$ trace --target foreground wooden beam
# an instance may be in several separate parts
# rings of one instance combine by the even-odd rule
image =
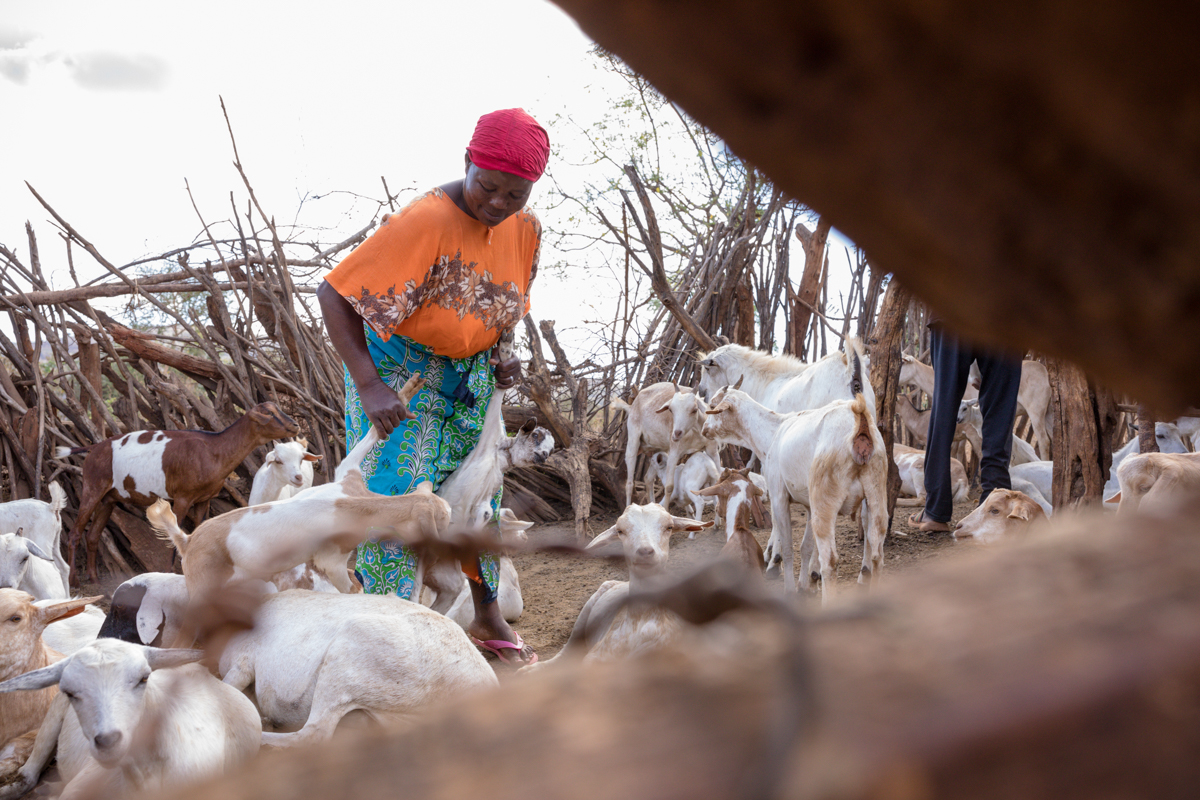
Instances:
[[[496,690],[436,709],[408,731],[354,733],[312,750],[273,753],[217,782],[158,796],[178,800],[207,797],[237,798],[487,797],[660,798],[729,797],[831,798],[1000,798],[1189,797],[1200,776],[1200,563],[1200,526],[1193,510],[1167,520],[1081,518],[1060,531],[1013,547],[985,550],[972,547],[919,570],[892,577],[871,597],[853,593],[797,629],[766,615],[736,615],[674,648],[635,661],[582,668],[576,665],[513,677]]]
[[[556,0],[602,47],[614,52],[789,193],[820,211],[959,330],[977,341],[1059,355],[1077,363],[1099,382],[1173,411],[1198,401],[1200,390],[1200,319],[1193,306],[1200,287],[1200,160],[1196,156],[1200,79],[1200,8],[1196,4],[1051,0],[948,4],[908,0],[763,0],[750,4],[716,0]]]

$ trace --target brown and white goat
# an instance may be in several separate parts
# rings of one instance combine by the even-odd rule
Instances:
[[[410,541],[441,534],[450,523],[450,505],[435,495],[427,481],[408,494],[391,497],[368,491],[361,472],[361,462],[381,438],[374,424],[339,465],[332,482],[306,490],[289,499],[234,510],[204,522],[190,536],[181,530],[167,503],[159,501],[146,512],[153,527],[179,549],[189,597],[196,603],[231,579],[270,580],[273,575],[311,560],[343,594],[354,591],[345,567],[350,552],[371,535]],[[407,403],[425,382],[417,373],[405,385],[399,394]]]
[[[151,430],[135,431],[85,447],[73,448],[59,447],[54,458],[62,459],[81,452],[88,453],[82,465],[83,485],[78,514],[68,540],[71,573],[75,573],[75,552],[82,532],[90,519],[92,524],[86,535],[87,576],[96,579],[96,556],[100,537],[118,499],[146,508],[158,500],[170,500],[175,517],[180,520],[192,509],[195,524],[202,522],[207,513],[209,501],[220,492],[226,479],[254,449],[275,439],[290,437],[299,433],[299,425],[272,402],[264,402],[253,407],[237,421],[219,433],[184,430],[160,431]]]
[[[974,538],[979,544],[989,544],[1008,536],[1025,534],[1033,523],[1047,519],[1040,505],[1026,494],[1016,490],[994,489],[983,503],[959,522],[952,535],[956,539]]]
[[[1117,469],[1120,491],[1104,502],[1118,502],[1118,514],[1126,514],[1140,510],[1164,510],[1183,497],[1194,496],[1200,492],[1200,453],[1148,453],[1128,456]]]
[[[763,550],[747,525],[750,506],[748,500],[738,504],[732,529],[720,553],[720,557],[741,565],[749,572],[753,580],[765,582],[765,567]],[[747,481],[746,492],[750,499],[763,493],[754,484]]]
[[[62,659],[62,655],[43,644],[42,633],[50,623],[82,613],[87,604],[103,599],[99,597],[72,599],[38,607],[31,596],[21,591],[6,588],[0,590],[0,682],[47,666]],[[40,691],[17,694],[0,694],[0,783],[23,764],[33,747],[35,735],[57,691],[51,687]]]

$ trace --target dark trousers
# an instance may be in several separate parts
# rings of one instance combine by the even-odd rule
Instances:
[[[983,349],[961,341],[938,324],[930,326],[932,363],[936,376],[925,459],[926,518],[947,524],[951,519],[953,502],[950,467],[951,452],[959,408],[967,384],[971,362],[978,361],[981,377],[979,403],[982,416],[982,451],[980,459],[981,504],[993,488],[1011,489],[1009,470],[1013,430],[1021,373],[1021,359]]]

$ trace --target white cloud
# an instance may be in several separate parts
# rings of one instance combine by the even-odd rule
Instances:
[[[116,90],[156,90],[164,87],[169,69],[162,59],[147,55],[127,55],[109,52],[94,52],[66,58],[65,62],[70,69],[73,79],[80,85],[89,89]]]

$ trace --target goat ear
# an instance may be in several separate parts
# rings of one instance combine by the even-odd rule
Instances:
[[[323,455],[315,455],[307,452],[306,451],[302,457],[302,461],[313,462],[317,462],[323,459]]]
[[[273,450],[269,452],[264,460],[264,465],[274,463],[278,463],[279,459],[275,451]]]
[[[204,657],[206,651],[198,649],[168,649],[148,647],[144,647],[143,651],[152,670],[175,667],[199,661]]]
[[[711,527],[715,524],[712,520],[705,522],[689,518],[681,517],[672,517],[672,529],[675,531],[698,531],[706,528]]]
[[[670,406],[670,403],[667,403],[660,407],[661,408],[656,409],[656,413],[663,413],[669,410]]]
[[[763,492],[760,488],[751,481],[747,486],[747,490],[748,496],[753,497],[757,497],[762,496]]]
[[[530,434],[536,429],[537,425],[536,417],[531,417],[523,424],[519,430],[520,433]]]
[[[26,691],[43,689],[58,683],[69,659],[65,658],[47,667],[23,674],[0,684],[0,693],[5,693],[17,691]]]
[[[1027,522],[1031,521],[1033,517],[1031,507],[1032,503],[1019,500],[1010,508],[1009,519],[1016,519]]]
[[[695,492],[697,495],[706,497],[719,496],[724,492],[726,485],[719,483],[702,489]]]
[[[1119,490],[1115,495],[1104,500],[1105,503],[1120,503],[1122,494]]]
[[[31,540],[26,539],[26,546],[29,552],[36,557],[52,562],[54,561],[53,557],[45,552],[41,547]]]
[[[49,605],[38,607],[35,612],[39,623],[44,626],[56,621],[74,616],[81,613],[87,605],[104,599],[103,595],[84,598],[76,598]]]
[[[591,549],[612,541],[613,539],[617,538],[619,528],[615,525],[596,536],[584,549]]]

